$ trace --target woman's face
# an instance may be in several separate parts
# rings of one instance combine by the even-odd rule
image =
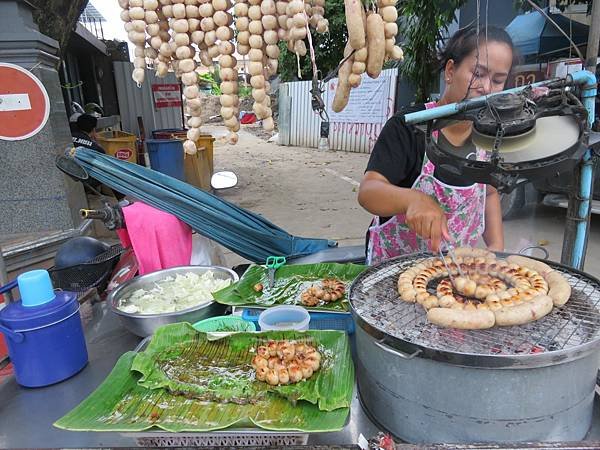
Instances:
[[[505,43],[495,41],[479,44],[478,51],[474,50],[457,65],[453,60],[448,61],[445,70],[446,89],[444,95],[449,102],[459,102],[466,98],[473,98],[501,91],[504,89],[512,64],[513,56],[511,48]]]

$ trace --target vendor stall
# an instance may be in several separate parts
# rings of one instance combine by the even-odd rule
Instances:
[[[589,125],[597,83],[590,72],[580,72],[561,79],[405,115],[406,123],[425,125],[426,156],[443,172],[493,186],[503,193],[552,172],[576,172],[565,236],[562,264],[466,246],[455,248],[449,238],[439,253],[419,252],[392,257],[373,265],[330,262],[332,241],[294,237],[257,215],[166,175],[79,149],[73,159],[99,181],[169,213],[197,231],[255,262],[240,274],[219,266],[169,268],[135,278],[114,289],[105,301],[78,303],[75,294],[54,291],[45,272],[37,273],[35,290],[26,274],[18,280],[22,299],[0,310],[0,328],[7,337],[17,376],[0,382],[0,443],[7,447],[224,446],[364,445],[363,441],[383,431],[396,440],[418,445],[463,445],[482,442],[495,448],[558,442],[552,448],[600,447],[600,401],[596,395],[600,348],[600,281],[582,271],[586,251],[595,151]],[[137,65],[144,66],[145,25],[156,32],[152,54],[159,71],[166,71],[172,49],[160,38],[156,0],[141,2],[144,8],[123,0],[124,20],[131,24]],[[176,27],[176,48],[192,119],[198,118],[195,66],[186,32],[199,12],[178,2],[172,5],[173,21],[160,20]],[[473,140],[485,156],[460,155],[435,138],[437,132],[455,121],[472,122]],[[214,23],[222,22],[221,60],[233,65],[228,3],[215,1]],[[229,310],[253,324],[239,329],[221,319],[216,329],[201,328],[197,321]],[[237,141],[233,81],[223,81],[224,93],[232,141]],[[308,28],[302,2],[289,2],[297,31],[296,52]],[[388,57],[400,52],[383,32],[384,20],[373,11],[368,20],[376,19]],[[269,17],[276,11],[274,2],[248,8],[249,17]],[[260,61],[253,61],[258,76],[263,73],[262,38],[251,32]],[[185,151],[194,154],[199,125],[190,127]],[[31,334],[45,333],[47,349],[30,345]],[[302,313],[264,320],[277,307]],[[380,9],[387,23],[397,20],[393,4]],[[353,84],[348,80],[336,102],[342,109]],[[42,361],[57,378],[31,377],[44,372]],[[76,347],[77,364],[63,357]],[[138,83],[144,82],[140,66],[132,74]],[[262,114],[267,129],[271,127],[270,110]],[[383,47],[371,49],[383,61]],[[318,13],[315,26],[326,27]],[[77,317],[82,316],[85,344]],[[269,107],[261,99],[256,110]],[[366,48],[364,38],[354,48]],[[368,71],[380,72],[382,63]],[[362,6],[354,18],[360,21]]]

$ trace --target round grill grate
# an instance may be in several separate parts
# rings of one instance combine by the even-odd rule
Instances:
[[[540,320],[525,325],[508,327],[496,327],[486,330],[461,330],[441,328],[427,322],[425,310],[420,305],[402,301],[397,292],[397,279],[400,274],[411,266],[434,255],[421,253],[393,259],[366,270],[355,280],[350,289],[349,298],[353,312],[361,322],[378,331],[378,335],[389,336],[422,348],[462,354],[491,356],[522,355],[553,352],[572,349],[597,341],[600,337],[600,282],[592,277],[551,262],[545,262],[564,275],[572,286],[572,295],[568,303],[562,308],[554,308],[552,312]],[[428,288],[435,294],[435,285]]]

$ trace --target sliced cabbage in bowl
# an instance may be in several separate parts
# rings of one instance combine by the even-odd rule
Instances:
[[[146,289],[139,289],[119,301],[118,308],[125,313],[134,314],[157,314],[177,312],[214,301],[212,293],[231,285],[231,280],[216,278],[211,270],[200,275],[192,272],[170,276],[158,282],[154,282],[152,288]]]

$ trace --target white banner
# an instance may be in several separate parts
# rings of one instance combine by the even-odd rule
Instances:
[[[359,88],[351,89],[348,105],[339,113],[334,112],[331,108],[338,82],[337,78],[330,81],[328,86],[327,105],[327,111],[329,115],[330,122],[335,123],[386,123],[388,116],[389,79],[381,75],[376,79],[372,79],[364,74]]]

